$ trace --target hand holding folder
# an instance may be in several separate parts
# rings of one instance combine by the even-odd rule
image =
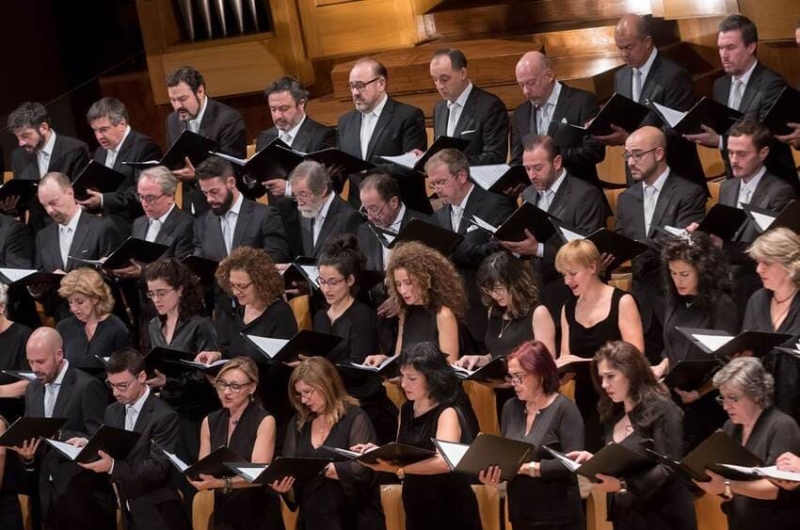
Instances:
[[[42,438],[46,439],[55,436],[68,419],[64,418],[48,418],[22,417],[15,421],[0,437],[0,447],[22,447],[25,442]]]
[[[500,468],[502,481],[510,481],[515,477],[523,463],[529,461],[535,447],[528,443],[488,434],[480,433],[470,445],[434,439],[432,441],[447,464],[452,471],[478,476],[480,472],[495,466]]]
[[[225,465],[250,484],[261,485],[268,485],[290,476],[298,483],[308,482],[321,474],[325,468],[332,460],[325,458],[301,457],[278,457],[270,464],[257,464],[245,462],[226,462]]]

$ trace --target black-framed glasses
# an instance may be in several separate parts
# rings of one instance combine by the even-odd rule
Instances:
[[[239,383],[233,382],[229,383],[223,380],[219,380],[215,384],[216,389],[221,393],[229,390],[233,393],[237,394],[241,392],[244,388],[252,384],[251,382],[243,383]]]
[[[135,195],[136,200],[140,202],[144,202],[146,204],[150,205],[154,203],[158,200],[167,195],[163,194],[157,196],[151,195],[141,195],[137,193]]]
[[[324,279],[319,277],[317,281],[320,287],[329,287],[334,288],[341,284],[341,283],[345,281],[345,278],[335,279]]]
[[[519,385],[523,384],[525,377],[529,374],[523,373],[516,373],[512,374],[509,373],[505,380],[513,385]]]
[[[622,157],[627,161],[631,159],[638,163],[646,154],[653,152],[659,148],[658,146],[641,152],[634,153],[626,151],[622,153]]]
[[[235,291],[241,293],[243,292],[253,284],[253,281],[250,281],[249,283],[241,285],[232,283],[230,283],[230,287],[232,291]]]
[[[351,82],[347,84],[347,88],[352,92],[354,89],[360,93],[364,91],[367,86],[377,81],[383,77],[379,76],[365,82],[355,81],[357,82]]]
[[[117,390],[123,392],[127,391],[129,387],[133,382],[137,380],[137,377],[135,377],[130,380],[126,382],[122,383],[112,383],[108,380],[105,381],[105,383],[112,391]]]
[[[385,208],[389,201],[383,203],[383,204],[376,212],[374,206],[366,207],[362,204],[360,208],[361,213],[373,218],[378,218]]]
[[[159,299],[164,297],[170,292],[175,290],[173,287],[168,289],[163,289],[151,291],[147,291],[146,294],[147,298],[151,299]]]

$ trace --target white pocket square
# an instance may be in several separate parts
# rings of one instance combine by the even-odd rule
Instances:
[[[466,232],[469,233],[475,230],[478,230],[479,227],[475,225],[472,225],[467,228]]]
[[[476,132],[476,130],[468,130],[460,132],[461,136],[468,134],[470,134]]]

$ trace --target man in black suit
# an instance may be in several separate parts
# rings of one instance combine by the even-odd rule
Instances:
[[[309,92],[295,79],[288,77],[282,77],[271,84],[264,92],[267,100],[274,126],[260,133],[257,142],[258,152],[278,137],[294,150],[309,153],[336,146],[336,130],[318,123],[309,117],[304,110],[309,99]],[[296,204],[292,199],[291,187],[286,178],[274,178],[275,176],[263,175],[264,185],[269,191],[269,204],[278,208],[284,221],[292,256],[299,255],[302,250],[300,243],[300,227],[297,221]]]
[[[654,102],[679,111],[688,111],[694,103],[692,76],[688,71],[661,55],[655,45],[651,28],[647,19],[639,15],[627,14],[622,17],[615,28],[615,43],[626,65],[616,71],[614,90],[619,94],[642,104]],[[666,125],[655,112],[650,112],[641,124],[662,128],[667,138],[667,163],[672,170],[699,185],[707,192],[704,171],[698,155],[696,146]],[[614,134],[597,138],[608,145],[624,145],[628,134],[624,129],[614,127]],[[626,166],[628,185],[634,184],[634,179]]]
[[[563,156],[558,146],[551,136],[531,134],[522,139],[522,161],[532,185],[523,191],[523,199],[561,220],[564,225],[583,234],[588,234],[604,226],[607,214],[605,197],[598,187],[571,175],[564,166]],[[560,274],[555,268],[555,257],[564,240],[556,233],[546,241],[538,241],[533,233],[528,232],[525,240],[518,242],[502,241],[503,246],[510,251],[530,258],[533,271],[541,290],[541,300],[551,313],[554,321],[559,325],[562,304],[570,294]]]
[[[476,216],[497,227],[514,212],[514,206],[508,197],[483,190],[469,179],[469,164],[464,154],[454,149],[444,149],[431,157],[424,166],[431,187],[442,201],[444,206],[434,213],[434,221],[441,227],[463,235],[464,239],[454,251],[452,258],[464,281],[469,303],[469,308],[466,318],[472,338],[479,344],[483,342],[487,319],[487,314],[480,300],[480,295],[475,279],[476,271],[485,257],[501,248],[499,244],[490,241],[489,235],[470,223],[471,217]]]
[[[166,83],[170,102],[174,110],[167,118],[167,140],[171,144],[187,129],[217,142],[217,151],[242,159],[246,157],[247,138],[245,124],[239,112],[229,106],[208,97],[204,80],[200,72],[188,65],[178,68],[167,76]],[[188,159],[185,167],[173,173],[183,182],[183,202],[182,209],[196,217],[200,217],[209,207],[195,180],[195,169]]]
[[[136,178],[138,171],[122,162],[140,162],[160,159],[162,155],[161,149],[153,139],[131,128],[127,110],[122,102],[114,98],[106,97],[94,103],[87,113],[87,120],[92,129],[99,144],[92,158],[98,163],[123,174],[125,178],[116,191],[104,194],[93,190],[87,190],[88,198],[78,203],[89,210],[99,210],[113,221],[123,239],[130,235],[132,221],[143,213],[136,195]]]
[[[179,495],[172,481],[172,467],[167,458],[156,446],[175,454],[180,433],[177,412],[151,392],[147,384],[144,359],[138,351],[131,349],[114,352],[106,364],[107,380],[116,401],[105,408],[104,425],[139,433],[139,439],[124,459],[113,459],[106,453],[100,450],[98,460],[80,466],[101,476],[107,476],[117,487],[122,515],[124,519],[123,527],[127,530],[187,530],[191,528]],[[86,438],[79,438],[72,443],[80,448],[87,443]]]
[[[663,349],[663,328],[665,301],[663,290],[664,281],[662,271],[660,254],[664,240],[653,227],[671,226],[683,228],[702,219],[705,213],[706,193],[700,186],[677,175],[668,165],[666,156],[667,142],[665,135],[660,129],[652,126],[645,126],[631,133],[626,140],[625,153],[628,167],[636,182],[621,194],[617,202],[615,231],[629,238],[646,243],[650,248],[632,260],[633,276],[632,292],[638,303],[645,335],[645,352],[652,364],[659,364]]]
[[[523,139],[529,134],[547,135],[553,122],[582,126],[596,115],[599,110],[597,99],[594,94],[571,87],[558,81],[549,59],[539,51],[525,53],[517,63],[515,73],[517,82],[522,88],[526,101],[514,110],[512,121],[512,142],[511,165],[522,165],[523,147]],[[599,181],[596,165],[605,159],[605,146],[590,136],[585,136],[580,145],[559,145],[564,167],[571,176],[599,185]]]
[[[33,265],[34,245],[30,228],[12,217],[0,213],[0,267],[7,268],[30,269]],[[35,329],[42,324],[37,313],[34,302],[24,285],[11,284],[9,288],[7,309],[9,319]]]
[[[758,33],[754,23],[742,15],[730,15],[719,24],[718,45],[722,65],[727,75],[717,79],[714,83],[712,91],[714,100],[743,113],[746,121],[762,121],[773,103],[786,85],[785,80],[778,74],[762,65],[757,59]],[[789,145],[776,142],[770,149],[765,165],[771,173],[789,182],[796,192],[800,192],[800,183]],[[691,140],[712,148],[717,148],[721,150],[727,173],[730,179],[733,175],[727,147],[727,134],[719,135],[709,128],[704,128],[704,133],[686,136]]]
[[[52,122],[46,108],[40,103],[25,102],[10,114],[7,121],[8,129],[18,138],[19,146],[12,151],[11,162],[15,179],[38,181],[49,172],[61,172],[74,179],[88,162],[88,147],[84,142],[56,132],[51,126]],[[30,212],[28,223],[36,234],[46,223],[46,215],[34,197],[27,205],[21,205],[13,210],[17,213],[29,208]]]
[[[88,528],[104,530],[116,530],[114,495],[106,477],[99,476],[83,469],[40,440],[30,440],[21,447],[13,448],[22,459],[29,482],[36,483],[34,501],[34,528],[40,523],[48,530],[82,530]],[[63,353],[63,339],[53,328],[41,327],[33,332],[27,343],[26,350],[27,359],[37,379],[27,386],[25,393],[25,416],[35,418],[66,418],[66,422],[60,431],[57,440],[68,442],[77,438],[90,438],[102,424],[103,413],[108,401],[108,394],[100,380],[70,366]]]
[[[443,99],[435,104],[433,115],[434,137],[446,136],[465,139],[470,142],[464,151],[470,164],[475,165],[501,164],[506,162],[508,150],[508,115],[504,105],[498,97],[473,85],[468,76],[467,67],[467,57],[458,49],[443,49],[435,52],[430,63],[430,73],[436,88]]]
[[[62,173],[48,173],[41,181],[38,190],[38,200],[53,221],[36,234],[36,252],[35,269],[46,272],[67,272],[85,265],[74,259],[95,260],[108,256],[117,248],[120,242],[118,234],[112,222],[106,218],[92,215],[83,211],[77,203],[69,179]],[[67,317],[69,313],[65,302],[59,298],[52,288],[45,291],[37,291],[37,295],[43,298],[46,311],[58,320]]]

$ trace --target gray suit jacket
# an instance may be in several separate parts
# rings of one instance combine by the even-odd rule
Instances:
[[[68,253],[69,257],[66,264],[62,262],[59,244],[59,224],[51,223],[36,234],[36,269],[46,272],[52,272],[58,269],[68,272],[76,268],[86,266],[70,258],[76,257],[83,259],[95,260],[107,256],[120,245],[120,239],[112,222],[105,218],[95,216],[85,212],[81,212],[71,246]]]
[[[181,210],[176,205],[166,219],[155,239],[156,243],[167,245],[169,247],[162,257],[172,257],[181,258],[193,253],[193,238],[194,218]],[[141,216],[134,221],[131,234],[134,238],[145,239],[149,225],[149,220],[147,216]]]
[[[365,256],[367,260],[365,270],[384,270],[386,265],[383,258],[383,247],[374,234],[369,226],[366,222],[359,225],[357,231],[358,247]],[[419,219],[435,225],[435,221],[429,216],[420,212],[406,208],[405,214],[400,224],[401,230],[407,226],[413,218]]]
[[[400,155],[415,149],[425,150],[427,145],[424,114],[420,109],[397,101],[389,97],[377,122],[368,146],[366,160],[374,162],[378,157]],[[353,110],[340,117],[338,124],[338,148],[343,151],[356,157],[362,158],[361,150],[360,133],[362,115],[358,110]]]
[[[355,235],[359,224],[364,220],[353,207],[335,194],[332,200],[315,245],[313,241],[313,233],[310,219],[302,217],[300,213],[296,213],[301,229],[302,255],[308,257],[318,258],[321,254],[326,243],[331,239],[346,233]]]
[[[750,199],[750,205],[779,213],[796,195],[794,189],[783,180],[767,172],[763,176],[759,182],[757,187]],[[720,189],[719,203],[729,206],[737,207],[740,187],[740,180],[736,177],[723,182]],[[754,222],[749,217],[734,236],[733,241],[748,244],[753,242],[761,233]]]

